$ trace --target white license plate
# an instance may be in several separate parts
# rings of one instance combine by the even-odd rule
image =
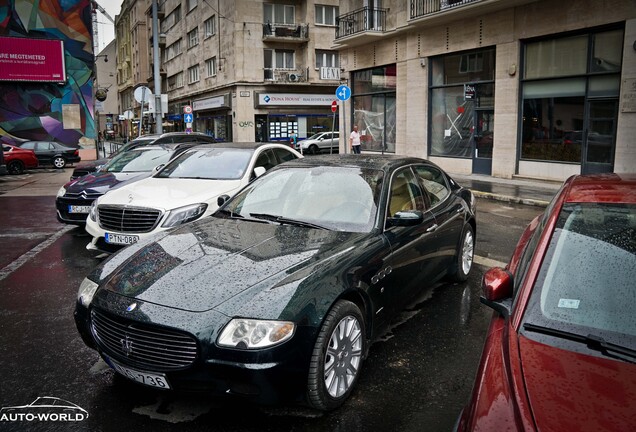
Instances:
[[[139,240],[139,236],[135,235],[126,235],[110,233],[105,233],[105,239],[106,243],[112,244],[127,245],[133,244]]]
[[[170,389],[170,386],[164,374],[157,374],[140,371],[123,366],[109,359],[108,362],[113,369],[122,375],[130,379],[148,386],[164,389]]]
[[[88,214],[90,211],[90,206],[79,206],[69,205],[68,208],[69,213],[77,213]]]

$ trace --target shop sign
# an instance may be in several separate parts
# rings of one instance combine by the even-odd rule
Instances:
[[[266,106],[331,106],[333,99],[333,95],[317,94],[304,94],[282,93],[265,93],[258,95],[258,104]]]
[[[320,70],[320,79],[323,80],[340,80],[340,68],[328,67],[321,67]]]
[[[475,98],[476,90],[475,85],[465,84],[464,85],[464,99],[467,100],[474,100]]]
[[[227,107],[226,98],[229,95],[224,95],[214,97],[192,101],[192,105],[193,111],[207,110]]]

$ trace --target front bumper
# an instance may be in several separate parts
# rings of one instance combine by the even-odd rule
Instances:
[[[88,213],[70,213],[69,206],[85,206],[90,207],[95,198],[86,199],[80,198],[71,198],[62,196],[56,199],[57,218],[59,222],[76,225],[83,226],[86,224],[86,220],[88,216]]]

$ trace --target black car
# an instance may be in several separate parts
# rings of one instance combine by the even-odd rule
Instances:
[[[78,148],[66,146],[57,142],[49,141],[27,141],[18,145],[19,147],[24,149],[33,150],[38,160],[41,165],[52,165],[56,168],[61,169],[65,167],[67,163],[75,163],[81,160]]]
[[[476,229],[474,196],[435,165],[422,159],[390,156],[334,155],[300,159],[279,165],[245,187],[232,198],[220,197],[221,207],[214,215],[136,243],[111,256],[81,282],[74,316],[78,330],[87,345],[94,348],[117,373],[139,383],[162,389],[194,389],[241,396],[261,403],[304,402],[320,410],[331,410],[342,404],[352,391],[371,343],[385,332],[392,318],[422,290],[443,278],[463,282],[471,271]]]
[[[144,135],[134,139],[123,145],[114,153],[108,157],[91,161],[86,161],[81,163],[76,166],[71,176],[71,180],[78,178],[90,173],[94,172],[106,163],[112,158],[122,153],[140,146],[148,145],[190,143],[213,143],[217,142],[213,137],[197,132],[188,133],[184,132],[167,132],[169,133]]]
[[[185,144],[167,144],[154,146],[141,146],[120,154],[109,161],[96,172],[71,181],[67,183],[59,189],[56,199],[57,218],[59,222],[84,226],[93,201],[113,188],[122,184],[142,179],[151,175],[154,169],[163,165],[182,152],[198,144],[192,143]]]

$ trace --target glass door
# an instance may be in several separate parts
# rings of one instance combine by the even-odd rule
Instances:
[[[475,117],[473,139],[473,167],[472,172],[478,174],[492,175],[492,170],[493,139],[494,137],[494,110],[490,109],[485,110],[479,109],[475,109]]]
[[[588,126],[585,137],[582,171],[583,174],[588,174],[608,172],[613,172],[614,163],[616,121],[618,106],[618,101],[614,99],[610,100],[592,100],[588,102]]]

